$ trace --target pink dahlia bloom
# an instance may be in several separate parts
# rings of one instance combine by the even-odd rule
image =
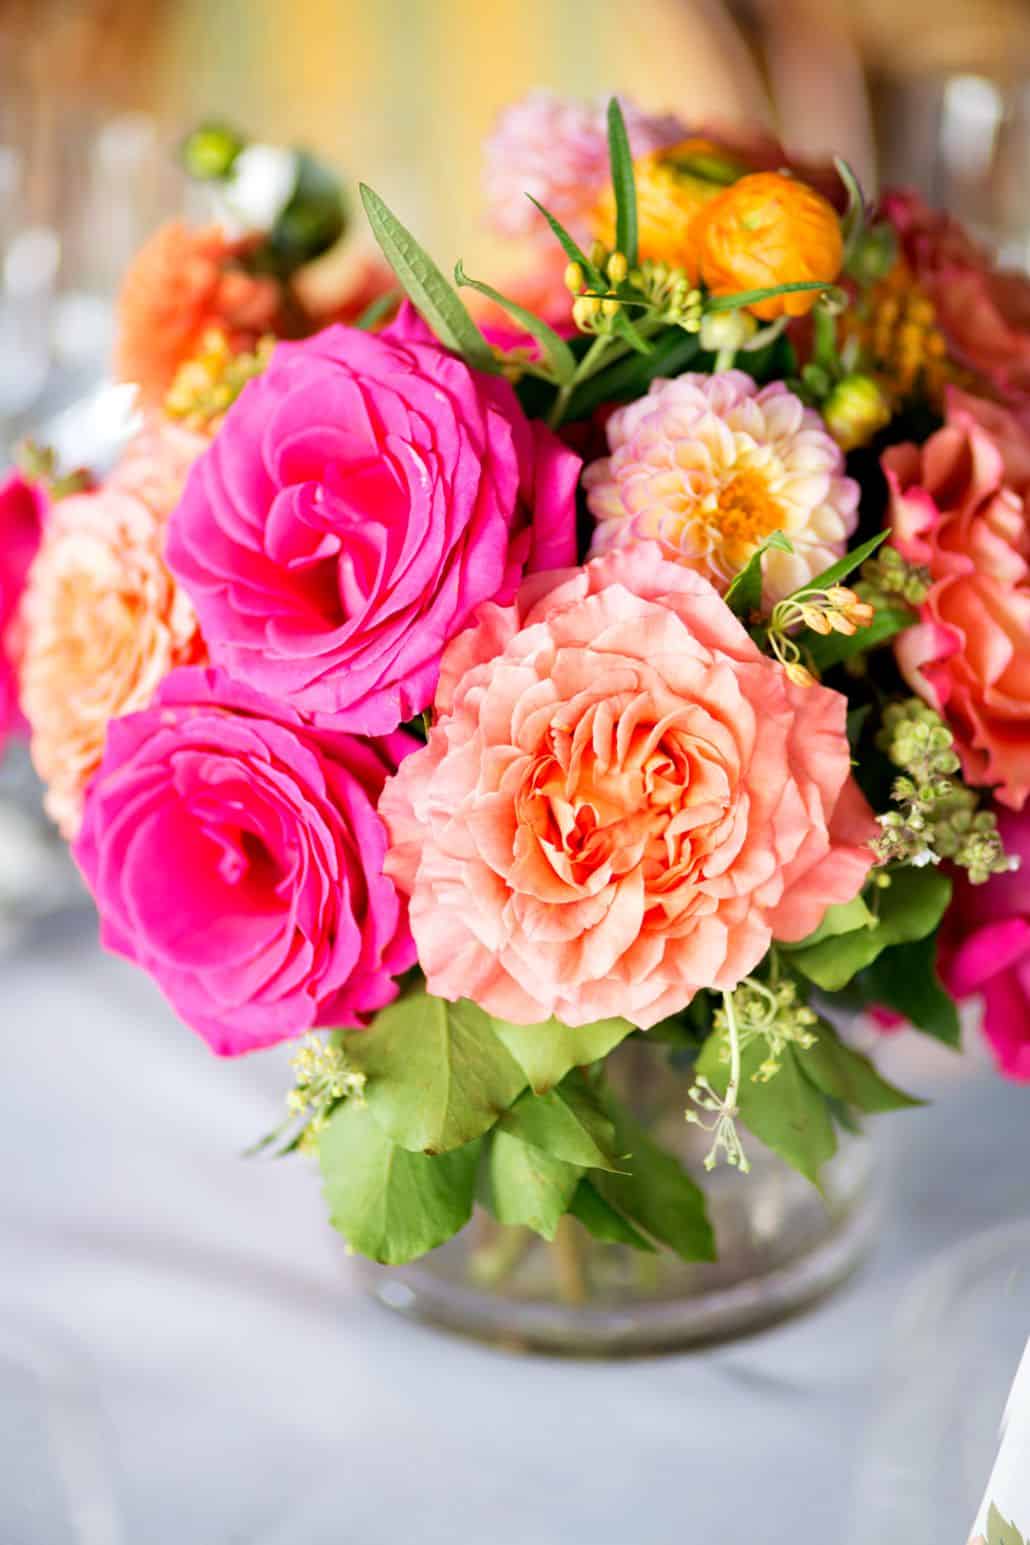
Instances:
[[[954,732],[966,779],[976,785],[995,785],[999,801],[1020,810],[1030,792],[1030,442],[1007,411],[952,389],[947,400],[947,423],[921,447],[911,444],[892,447],[882,457],[890,491],[889,517],[895,545],[908,560],[929,567],[932,583],[917,625],[900,634],[895,649],[902,672],[913,689],[945,716]]]
[[[171,523],[168,561],[194,601],[213,658],[234,676],[307,712],[331,717],[336,727],[367,733],[387,733],[432,702],[442,650],[484,600],[510,601],[525,571],[570,563],[575,553],[575,489],[580,463],[544,426],[527,421],[508,382],[472,370],[436,343],[409,310],[378,336],[337,325],[303,342],[278,345],[265,372],[246,386],[209,449],[195,467]]]
[[[468,998],[516,1024],[556,1018],[573,1026],[616,1014],[645,1028],[684,1006],[701,988],[731,989],[761,961],[773,939],[796,941],[815,929],[829,905],[849,900],[861,889],[872,862],[867,842],[877,828],[850,774],[844,697],[818,686],[795,688],[777,663],[762,655],[711,586],[694,572],[664,560],[656,545],[642,545],[606,555],[580,570],[529,580],[515,608],[486,607],[445,657],[436,724],[426,745],[388,782],[380,808],[392,841],[385,869],[411,897],[412,926],[429,989],[447,999]]]
[[[984,1006],[984,1030],[1002,1074],[1014,1079],[1030,1082],[1030,813],[998,812],[998,827],[1006,852],[1021,859],[1018,871],[993,876],[983,885],[973,886],[958,878],[947,922],[948,941],[941,960],[942,977],[949,990],[958,998],[980,995]]]
[[[181,1017],[221,1055],[237,1055],[324,1026],[358,1025],[397,995],[395,977],[416,959],[402,900],[382,872],[387,836],[375,810],[385,779],[414,743],[401,733],[376,742],[334,733],[317,734],[295,713],[212,669],[183,667],[166,678],[150,708],[111,723],[102,765],[91,786],[75,854],[100,910],[103,943],[149,971]]]
[[[580,239],[588,239],[591,212],[610,175],[607,139],[607,99],[589,103],[565,99],[545,90],[536,90],[503,111],[484,147],[484,187],[490,221],[499,232],[514,238],[547,229],[526,195],[531,195]],[[619,97],[634,157],[643,155],[683,139],[688,132],[682,121],[671,115],[651,116],[623,97]]]
[[[595,554],[643,540],[658,540],[666,557],[697,571],[723,592],[765,537],[780,529],[791,541],[793,552],[769,551],[763,559],[763,600],[766,608],[816,576],[843,554],[858,517],[859,485],[843,475],[844,457],[819,416],[779,382],[760,388],[742,371],[729,371],[711,375],[689,373],[674,379],[653,381],[648,395],[613,412],[606,425],[611,456],[590,465],[584,474],[589,506],[598,522],[591,551]]]
[[[40,544],[47,501],[39,485],[29,482],[16,471],[10,471],[0,482],[0,755],[8,734],[24,729],[24,720],[20,709],[18,673],[23,644],[19,613],[23,591],[31,564]]]
[[[881,209],[898,233],[903,254],[924,293],[934,304],[937,322],[958,362],[982,377],[1009,405],[1030,408],[1030,281],[1022,273],[997,271],[988,255],[978,248],[958,222],[944,211],[931,208],[913,191],[893,191],[884,196]]]

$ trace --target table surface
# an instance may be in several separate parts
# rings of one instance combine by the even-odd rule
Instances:
[[[899,1319],[942,1251],[966,1250],[977,1231],[1030,1218],[1029,1093],[939,1054],[903,1070],[935,1098],[927,1107],[880,1122],[889,1179],[884,1233],[873,1261],[844,1290],[802,1318],[748,1340],[689,1355],[607,1364],[510,1356],[398,1320],[362,1296],[340,1241],[326,1224],[317,1177],[306,1160],[244,1161],[240,1152],[278,1120],[288,1079],[281,1051],[223,1063],[177,1023],[144,976],[98,952],[89,924],[45,936],[0,964],[2,1241],[0,1281],[0,1537],[6,1545],[341,1545],[453,1545],[680,1545],[712,1540],[834,1545],[886,1545],[894,1534],[864,1530],[886,1485],[916,1487],[914,1437],[951,1397],[928,1384],[900,1452],[884,1454],[884,1438],[905,1408],[897,1366],[916,1346]],[[977,1421],[976,1474],[962,1479],[947,1536],[962,1544],[992,1453],[999,1395],[991,1386]],[[69,1526],[65,1488],[74,1499],[78,1533]],[[895,1043],[892,1060],[912,1063],[913,1051]]]

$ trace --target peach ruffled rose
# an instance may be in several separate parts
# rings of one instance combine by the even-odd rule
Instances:
[[[446,999],[469,998],[516,1024],[556,1018],[573,1026],[618,1013],[645,1028],[684,1006],[699,989],[731,989],[760,962],[774,939],[797,941],[817,927],[829,905],[852,899],[868,875],[875,824],[850,775],[844,697],[818,686],[798,688],[756,646],[711,585],[699,575],[665,559],[654,543],[608,553],[579,570],[529,579],[512,608],[488,604],[446,652],[437,700],[440,716],[425,748],[409,757],[385,789],[380,808],[392,842],[385,869],[411,897],[411,924],[430,991]]]
[[[977,785],[996,785],[996,798],[1011,809],[1022,809],[1030,791],[1030,442],[1012,413],[952,388],[948,395],[946,424],[923,444],[894,446],[882,457],[890,491],[890,519],[894,543],[907,560],[928,567],[932,582],[916,625],[899,635],[895,654],[911,688],[944,715],[953,731],[967,781]]]
[[[74,838],[80,825],[84,790],[101,760],[108,721],[147,706],[164,677],[177,665],[203,662],[207,658],[192,605],[163,562],[167,519],[180,494],[187,470],[207,440],[168,425],[146,428],[104,485],[93,491],[65,499],[55,505],[42,548],[32,570],[23,605],[24,651],[21,669],[22,706],[31,728],[33,760],[47,788],[46,807],[66,838]]]

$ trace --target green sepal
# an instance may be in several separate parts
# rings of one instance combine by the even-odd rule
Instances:
[[[578,1184],[568,1211],[579,1220],[593,1237],[605,1242],[626,1245],[643,1252],[656,1254],[656,1246],[633,1226],[619,1211],[603,1198],[588,1177],[584,1177]]]
[[[573,380],[578,363],[568,344],[544,321],[534,313],[501,293],[488,284],[468,277],[459,259],[454,271],[455,282],[459,288],[468,287],[483,295],[501,307],[539,343],[559,385],[567,385]]]
[[[636,267],[638,257],[638,210],[633,160],[624,118],[617,98],[611,97],[607,111],[607,131],[611,176],[616,208],[616,249],[625,255],[630,268]]]

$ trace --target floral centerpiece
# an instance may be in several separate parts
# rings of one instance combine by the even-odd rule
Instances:
[[[750,1167],[750,1134],[815,1183],[859,1116],[912,1104],[834,1027],[849,1010],[869,1007],[957,1045],[956,995],[983,994],[988,1037],[1004,1074],[1030,1078],[1030,883],[1020,870],[1030,789],[1030,287],[994,269],[953,222],[900,193],[869,209],[849,169],[789,167],[777,146],[725,142],[611,102],[604,113],[537,96],[504,117],[487,152],[492,215],[531,255],[518,299],[455,268],[453,285],[374,191],[362,188],[365,212],[392,273],[366,311],[331,323],[298,305],[267,237],[174,230],[158,236],[126,282],[120,361],[145,388],[146,425],[99,487],[55,501],[18,613],[19,691],[50,802],[98,904],[104,943],[150,972],[184,1022],[227,1057],[303,1036],[281,1148],[317,1151],[333,1221],[352,1249],[384,1264],[409,1262],[458,1233],[479,1203],[499,1221],[554,1238],[570,1215],[601,1241],[703,1261],[717,1250],[699,1179],[638,1120],[609,1071],[628,1046],[686,1081],[679,1122],[707,1132],[705,1166]]]

